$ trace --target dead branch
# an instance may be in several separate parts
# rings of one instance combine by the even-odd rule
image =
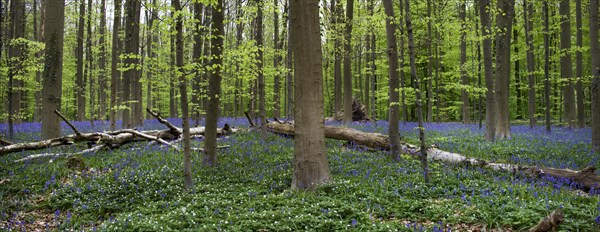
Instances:
[[[174,144],[169,143],[157,136],[152,136],[142,133],[138,131],[129,129],[130,130],[122,130],[125,132],[130,133],[136,136],[144,138],[149,140],[153,140],[170,147],[177,151],[180,151],[179,147],[172,145]]]
[[[35,159],[47,157],[51,157],[53,159],[52,160],[58,157],[64,156],[69,157],[77,155],[81,155],[91,153],[95,153],[100,150],[108,146],[104,144],[102,145],[95,146],[93,147],[79,152],[73,153],[46,153],[31,155],[24,158],[13,161],[16,163],[18,162],[22,162]]]
[[[0,139],[0,146],[7,146],[12,144],[12,143],[8,141],[1,138]]]
[[[559,209],[555,209],[557,210],[552,211],[548,216],[544,218],[535,226],[530,229],[529,228],[529,232],[543,232],[556,231],[558,226],[564,221],[564,216],[561,210]]]
[[[61,114],[58,110],[54,110],[54,113],[58,115],[74,132],[77,136],[81,136],[81,134],[75,126],[68,120],[67,120],[65,116]]]
[[[173,134],[178,136],[183,133],[182,129],[179,128],[175,126],[166,120],[162,118],[159,114],[154,112],[148,108],[146,108],[146,111],[154,117],[161,123],[165,125],[170,129]]]
[[[253,117],[248,113],[250,112],[246,111],[244,113],[249,123],[249,126],[252,128],[254,128],[256,124],[255,123]]]

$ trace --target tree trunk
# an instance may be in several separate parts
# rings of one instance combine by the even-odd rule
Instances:
[[[60,120],[58,116],[52,112],[56,110],[60,110],[61,106],[62,81],[63,49],[64,27],[64,16],[65,2],[64,1],[47,1],[44,11],[48,19],[55,19],[45,21],[44,37],[46,42],[44,68],[42,90],[43,101],[42,102],[42,139],[47,139],[60,137],[61,131]]]
[[[176,64],[176,56],[175,58],[176,50],[176,43],[175,34],[173,31],[175,27],[171,26],[170,30],[172,34],[169,36],[170,40],[170,53],[169,55],[170,59],[169,78],[168,83],[169,81],[169,118],[176,118],[178,115],[176,103],[176,94],[175,90],[176,74],[175,68]],[[171,11],[171,17],[174,18],[175,16],[173,11]]]
[[[257,79],[258,85],[259,110],[260,126],[262,132],[266,132],[266,121],[265,90],[265,85],[263,63],[264,59],[263,58],[263,11],[262,13],[263,4],[262,0],[256,0],[257,7],[258,9],[256,21],[257,22],[256,29],[256,40],[258,49],[257,54],[256,60],[257,64],[257,71],[258,75]]]
[[[79,20],[77,25],[78,29],[77,36],[76,59],[76,93],[77,97],[76,100],[77,104],[77,108],[76,121],[80,121],[84,120],[85,116],[85,86],[83,69],[84,53],[84,37],[85,9],[85,0],[80,0],[79,4]]]
[[[213,71],[209,80],[208,89],[208,103],[206,121],[206,132],[204,146],[204,156],[203,163],[208,166],[217,166],[217,156],[216,151],[217,145],[216,136],[217,124],[219,113],[219,104],[221,92],[222,69],[223,61],[223,41],[224,31],[223,22],[224,18],[223,9],[223,0],[218,0],[216,5],[213,5],[212,16],[212,30],[214,34],[211,37],[211,67],[213,67]]]
[[[421,93],[419,87],[419,81],[417,76],[416,67],[414,42],[413,29],[411,21],[410,12],[410,0],[405,0],[405,19],[406,27],[408,38],[408,44],[410,60],[411,73],[411,77],[413,81],[413,88],[415,89],[416,97],[415,103],[416,105],[418,124],[419,128],[420,148],[421,161],[424,178],[425,183],[429,183],[429,172],[427,156],[425,136],[423,122],[423,113],[421,99]]]
[[[514,24],[512,32],[513,34],[513,42],[511,42],[515,45],[513,47],[515,56],[514,65],[515,88],[516,98],[516,108],[515,110],[517,119],[521,119],[525,117],[522,114],[522,99],[521,88],[520,65],[519,51],[518,40],[518,30],[516,26],[517,24],[517,17],[513,17],[513,24]]]
[[[13,138],[14,134],[13,123],[20,123],[21,99],[21,93],[20,89],[22,84],[21,75],[23,75],[23,63],[25,60],[26,53],[24,44],[20,42],[16,43],[15,39],[24,38],[25,34],[25,2],[21,0],[12,0],[10,3],[11,26],[10,33],[11,43],[9,43],[9,69],[8,92],[8,112],[9,136]]]
[[[112,35],[111,63],[111,89],[110,112],[110,130],[116,130],[117,112],[118,112],[117,108],[119,104],[119,93],[121,80],[120,79],[120,70],[119,72],[118,67],[120,52],[120,43],[119,34],[121,22],[121,8],[122,0],[114,0],[114,17]]]
[[[559,9],[559,13],[561,16],[561,30],[560,37],[561,57],[560,61],[561,67],[561,78],[566,82],[563,90],[564,96],[564,106],[565,120],[569,128],[576,128],[576,119],[575,100],[572,75],[571,46],[570,4],[570,0],[561,0]]]
[[[496,34],[496,67],[496,74],[494,87],[496,96],[496,128],[495,139],[511,139],[510,120],[509,97],[510,69],[510,51],[512,24],[512,19],[514,16],[514,0],[497,0],[497,9],[501,12],[496,15],[496,26],[499,30]]]
[[[179,0],[173,0],[172,3],[174,8],[176,19],[175,17],[176,39],[176,70],[179,80],[179,85],[181,96],[182,125],[184,150],[184,185],[189,191],[193,186],[191,164],[190,130],[188,114],[187,84],[187,80],[183,68],[183,51],[184,47],[183,40],[183,21],[182,16],[180,13],[182,9],[181,4]]]
[[[399,77],[401,93],[402,111],[402,120],[405,125],[408,121],[408,107],[406,101],[406,97],[405,84],[406,82],[404,76],[404,71],[401,69],[399,72]],[[404,24],[400,22],[398,26],[400,28],[400,32],[399,57],[400,67],[404,67],[405,65],[405,56],[404,49],[405,45],[404,40],[405,37],[403,32]],[[400,1],[399,8],[399,14],[401,19],[402,17],[403,9],[404,9],[403,5],[404,5],[402,1]]]
[[[550,50],[549,45],[550,41],[549,28],[549,21],[548,2],[544,1],[543,9],[544,13],[544,51],[545,49],[544,58],[544,71],[545,81],[544,85],[545,97],[545,112],[546,126],[546,130],[549,134],[551,131],[551,112],[550,89],[550,79],[549,74]]]
[[[106,0],[101,0],[100,13],[100,22],[99,35],[100,33],[99,44],[100,53],[99,62],[99,89],[98,87],[100,104],[99,115],[101,120],[105,120],[106,118],[107,103],[106,102],[107,97],[106,92],[107,85],[106,74],[106,13]]]
[[[466,5],[465,1],[461,1],[459,5],[459,13],[461,20],[461,36],[460,51],[461,49],[460,56],[460,63],[461,83],[463,86],[461,93],[462,107],[462,121],[465,125],[470,123],[469,105],[469,94],[467,90],[469,86],[469,77],[467,73],[466,66],[467,59],[466,42],[466,32],[467,28],[466,13]]]
[[[531,1],[525,0],[523,3],[523,8],[525,35],[526,39],[527,55],[527,65],[528,85],[529,89],[528,106],[529,124],[531,128],[535,127],[536,125],[536,76],[535,74],[536,70],[535,66],[533,28],[533,23],[534,11],[533,6]]]
[[[487,90],[486,93],[486,136],[486,141],[494,141],[496,128],[496,124],[494,82],[492,62],[492,50],[491,37],[490,39],[491,25],[490,14],[488,10],[491,7],[490,0],[483,0],[479,2],[481,29],[483,39],[483,59],[485,74],[485,81]]]
[[[581,0],[576,0],[576,21],[577,33],[576,46],[579,48],[576,53],[576,73],[577,81],[575,85],[577,101],[577,127],[581,128],[585,127],[585,119],[584,98],[584,94],[583,85],[581,80],[583,77],[583,57],[582,53],[580,49],[583,47],[582,16],[581,4]]]
[[[426,40],[427,44],[427,55],[428,59],[427,64],[427,89],[426,93],[427,115],[427,122],[433,122],[433,89],[432,91],[433,86],[432,81],[433,69],[433,65],[434,59],[433,61],[432,46],[432,26],[433,16],[431,13],[431,0],[427,0],[427,17],[428,15],[427,24],[427,36]],[[461,35],[461,49],[462,47],[462,41],[464,41],[463,35]],[[462,14],[461,17],[464,26],[465,20]],[[462,49],[461,51],[461,62],[462,60]],[[459,14],[463,13],[459,10]],[[466,51],[466,43],[465,45],[465,53]],[[466,52],[465,55],[466,58]]]
[[[274,31],[273,36],[274,36],[273,41],[274,51],[273,66],[275,71],[274,75],[273,98],[274,105],[273,106],[273,116],[279,119],[280,115],[280,99],[279,95],[280,91],[280,83],[279,64],[281,59],[279,53],[281,50],[281,42],[279,38],[279,8],[278,4],[279,0],[273,0],[274,3],[273,18]]]
[[[88,81],[89,97],[89,107],[90,115],[89,119],[93,128],[94,125],[95,113],[95,108],[97,108],[97,104],[95,104],[94,99],[94,90],[95,86],[93,85],[94,79],[92,73],[93,66],[92,47],[92,31],[91,27],[92,15],[92,0],[88,0],[88,9],[86,19],[87,17],[86,24],[86,35],[87,33],[86,42],[86,55],[87,67],[84,71],[84,77],[87,77]]]
[[[593,78],[591,87],[592,103],[592,144],[593,148],[596,152],[600,152],[600,43],[598,39],[599,24],[598,19],[599,18],[598,9],[599,5],[598,0],[590,0],[590,11],[589,15],[590,21],[590,36],[591,58],[591,69]]]
[[[295,121],[297,125],[294,152],[294,170],[291,188],[301,190],[313,190],[318,186],[331,181],[325,146],[323,108],[322,61],[319,16],[319,0],[290,0],[291,30],[292,35],[291,40],[294,53],[294,60],[296,84],[295,89],[296,109]]]
[[[287,99],[286,103],[287,107],[286,112],[286,117],[289,119],[293,119],[294,115],[294,110],[295,106],[294,101],[294,91],[293,93],[294,79],[292,78],[293,66],[293,55],[292,46],[291,39],[292,41],[291,34],[291,25],[289,15],[289,0],[285,2],[287,4],[286,8],[288,9],[288,14],[286,14],[286,19],[288,31],[287,38],[287,47],[286,66],[287,70],[286,79],[286,93]],[[336,99],[336,105],[337,103],[337,97]],[[337,60],[337,56],[335,59]]]
[[[376,42],[375,33],[372,33],[370,37],[371,49],[371,55],[370,53],[371,59],[371,92],[372,94],[370,99],[371,103],[371,119],[375,121],[376,121],[377,117],[377,95],[376,97],[377,89],[377,84],[376,63],[376,59],[375,52],[377,48],[376,46]]]
[[[334,111],[334,115],[341,111],[343,109],[342,92],[342,77],[341,62],[343,54],[343,50],[340,49],[341,45],[340,41],[341,39],[339,34],[340,28],[342,10],[340,4],[337,3],[337,0],[332,0],[332,6],[335,10],[333,15],[335,21],[334,26],[334,38],[335,36],[334,45],[334,98],[335,104]]]
[[[343,93],[343,107],[344,113],[343,122],[348,123],[352,122],[352,107],[353,95],[351,65],[351,48],[352,26],[353,22],[354,0],[346,0],[346,14],[344,42],[344,60]]]
[[[386,34],[387,46],[388,62],[389,66],[388,70],[389,80],[389,90],[388,94],[389,98],[389,112],[388,110],[389,118],[389,136],[391,144],[391,153],[394,159],[399,162],[400,158],[399,148],[400,144],[399,119],[399,99],[398,92],[395,90],[399,88],[398,71],[397,43],[396,38],[396,25],[393,24],[393,18],[395,17],[391,0],[384,0],[383,3],[385,9],[386,19]]]
[[[38,42],[43,42],[41,33],[42,31],[41,27],[38,26],[38,4],[39,0],[33,0],[33,28],[34,40]],[[35,99],[34,122],[39,122],[41,119],[41,90],[38,88],[36,88],[35,93]],[[41,84],[41,70],[36,70],[36,83]],[[39,52],[35,54],[36,59],[40,58],[43,54]],[[43,8],[41,12],[42,17],[43,15]],[[0,45],[0,49],[4,49],[1,47]],[[2,8],[0,6],[0,11]],[[46,19],[42,19],[42,21],[44,20]],[[0,55],[1,58],[1,52]]]
[[[146,108],[153,109],[152,93],[153,83],[153,75],[157,68],[157,55],[155,50],[153,46],[158,43],[158,36],[156,32],[157,25],[157,8],[158,8],[156,0],[152,0],[151,6],[146,7],[146,17],[148,20],[148,31],[146,41],[148,61],[148,66],[146,74]],[[147,111],[146,119],[151,119],[152,115]]]
[[[141,2],[138,0],[126,0],[125,15],[125,52],[126,56],[124,60],[124,64],[127,68],[123,75],[123,101],[127,106],[123,111],[122,128],[129,128],[136,125],[135,105],[132,102],[136,100],[135,88],[137,76],[136,66],[140,63],[137,57],[139,51],[139,22],[140,6]]]
[[[132,59],[130,64],[134,64],[135,65],[131,72],[131,85],[132,91],[131,96],[132,104],[131,120],[132,126],[142,126],[143,124],[142,90],[141,79],[141,68],[140,58],[139,58],[141,54],[139,49],[140,47],[140,24],[141,4],[141,0],[131,0],[131,4],[133,4],[132,12],[130,12],[134,15],[127,19],[127,25],[130,26],[131,33],[126,32],[126,36],[132,36],[130,41],[132,50],[127,53],[133,54],[136,58]],[[125,51],[127,52],[127,46]]]

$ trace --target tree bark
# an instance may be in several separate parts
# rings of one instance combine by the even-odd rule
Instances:
[[[84,120],[85,116],[85,105],[86,101],[85,96],[85,92],[84,69],[84,44],[85,4],[85,0],[80,0],[79,5],[79,18],[77,26],[78,28],[77,36],[76,59],[76,93],[77,97],[76,100],[77,104],[77,108],[76,121],[80,121]]]
[[[544,71],[545,81],[544,85],[545,99],[545,110],[546,130],[549,134],[551,131],[551,111],[550,90],[550,79],[549,74],[550,50],[549,45],[550,41],[549,28],[549,18],[548,5],[547,1],[544,1],[543,9],[544,13]]]
[[[119,98],[120,82],[121,84],[120,75],[120,70],[119,72],[118,67],[120,52],[120,43],[119,34],[121,22],[121,10],[122,0],[114,0],[114,17],[112,35],[111,63],[111,89],[110,112],[110,130],[116,130],[117,112],[118,112],[117,108],[120,102]]]
[[[286,113],[286,117],[289,119],[293,119],[294,115],[294,110],[295,106],[294,101],[294,91],[293,93],[294,80],[292,75],[293,73],[293,55],[292,46],[291,39],[292,41],[291,34],[291,26],[289,14],[289,0],[286,0],[286,8],[288,12],[286,15],[286,19],[288,31],[287,36],[287,47],[286,66],[287,70],[286,79],[286,94],[287,98],[286,105],[287,106]],[[337,62],[337,58],[336,59]]]
[[[526,42],[527,54],[527,70],[529,94],[528,100],[528,104],[529,126],[532,128],[536,126],[536,88],[535,61],[534,50],[533,25],[534,9],[531,1],[525,0],[523,3],[523,7],[524,25]]]
[[[425,134],[424,131],[425,129],[423,125],[423,114],[422,105],[421,94],[419,86],[419,80],[417,76],[416,67],[413,29],[410,14],[410,0],[405,0],[405,20],[408,38],[408,45],[409,51],[411,72],[411,76],[413,83],[413,87],[415,90],[416,100],[415,100],[419,130],[420,145],[421,145],[420,151],[422,168],[425,183],[429,183],[429,172],[426,148]]]
[[[434,61],[432,51],[432,40],[433,36],[432,31],[432,26],[433,16],[431,13],[431,0],[427,0],[427,37],[426,41],[427,45],[427,55],[428,59],[427,64],[427,88],[426,88],[427,122],[433,122],[433,86],[432,82],[433,70],[433,63]],[[462,21],[462,27],[464,27],[465,21],[463,14],[464,8],[463,11],[458,11]],[[463,35],[461,33],[461,50],[462,48],[462,40],[466,42]],[[462,50],[461,51],[461,62],[462,60]],[[465,53],[466,51],[466,43],[465,45]],[[459,6],[463,4],[462,1]],[[466,59],[466,52],[465,54],[465,61]],[[464,108],[464,101],[463,103],[463,110]],[[463,112],[464,115],[464,109]]]
[[[561,30],[560,37],[561,57],[560,61],[561,67],[561,78],[566,82],[563,90],[564,96],[564,106],[565,120],[569,128],[575,128],[576,119],[575,100],[572,76],[571,45],[570,5],[570,0],[560,0],[559,14],[561,15]]]
[[[496,34],[496,74],[494,87],[496,96],[496,124],[495,139],[511,139],[510,121],[509,98],[510,70],[510,51],[512,24],[512,19],[514,16],[514,0],[497,0],[497,8],[499,11],[496,16],[496,26],[498,30]]]
[[[223,23],[224,18],[223,9],[223,0],[217,0],[217,4],[213,5],[212,16],[212,30],[214,34],[211,37],[211,67],[213,67],[213,71],[209,80],[208,89],[208,103],[206,121],[206,132],[204,146],[204,153],[203,163],[208,166],[217,166],[217,156],[216,152],[217,144],[216,137],[217,123],[219,115],[219,104],[221,92],[222,69],[223,61],[222,55],[224,30]]]
[[[581,49],[583,47],[582,16],[581,4],[581,0],[576,0],[576,26],[577,30],[576,37],[576,46],[579,48],[576,52],[576,74],[577,80],[575,84],[576,96],[577,100],[576,104],[577,112],[577,128],[581,128],[585,127],[585,119],[584,98],[584,94],[583,85],[581,80],[583,77],[583,57]]]
[[[598,33],[599,27],[598,16],[599,18],[598,9],[599,5],[598,0],[590,0],[590,11],[589,15],[590,21],[590,36],[591,58],[591,69],[593,78],[591,87],[592,103],[592,144],[593,148],[596,152],[600,152],[600,43],[598,39]]]
[[[463,86],[461,93],[462,107],[462,122],[465,124],[469,124],[471,120],[470,121],[469,106],[469,93],[467,89],[469,86],[469,77],[467,73],[466,66],[467,59],[466,42],[466,32],[467,28],[466,15],[466,5],[465,1],[461,1],[459,5],[459,14],[461,21],[461,37],[460,42],[461,40],[460,47],[460,65],[461,83]]]
[[[45,23],[44,36],[46,42],[45,51],[45,61],[44,66],[42,94],[43,98],[42,105],[42,139],[47,139],[59,137],[61,133],[60,118],[52,112],[55,110],[60,110],[61,104],[62,82],[63,49],[64,27],[64,12],[65,4],[64,0],[47,0],[45,11],[47,19]]]
[[[548,216],[544,218],[535,226],[528,230],[530,232],[541,232],[556,231],[558,227],[558,225],[562,223],[564,220],[564,216],[561,210],[559,209],[555,209],[557,210],[552,211]]]
[[[99,35],[100,33],[99,44],[100,53],[99,62],[99,89],[98,87],[99,95],[100,106],[99,115],[101,120],[105,120],[106,118],[107,103],[106,102],[107,97],[106,92],[107,85],[106,74],[106,13],[106,0],[101,0],[100,11],[100,22]]]
[[[266,123],[265,88],[264,70],[263,66],[264,62],[263,53],[263,14],[262,10],[263,6],[263,0],[256,0],[256,2],[258,9],[256,21],[256,40],[258,49],[257,54],[256,63],[257,61],[257,69],[258,77],[257,75],[258,88],[259,112],[260,124],[261,132],[266,132]]]
[[[291,188],[301,190],[313,190],[318,186],[330,181],[331,179],[325,146],[323,113],[322,61],[319,16],[319,0],[290,0],[291,30],[292,35],[291,40],[294,53],[295,91],[296,106],[295,115],[295,121],[298,126],[296,133],[294,149],[294,170]]]
[[[274,76],[273,97],[273,103],[274,101],[273,110],[273,117],[280,118],[280,99],[279,95],[280,91],[280,79],[279,64],[281,60],[279,53],[281,50],[281,42],[279,38],[279,8],[278,4],[279,0],[273,0],[274,5],[273,16],[273,31],[274,29],[273,36],[273,42],[274,52],[273,65],[275,72]]]
[[[87,66],[84,71],[84,77],[88,79],[89,106],[90,115],[89,119],[93,128],[94,125],[95,113],[95,108],[97,108],[97,104],[95,104],[94,99],[94,92],[95,94],[94,88],[96,88],[94,85],[94,78],[92,74],[93,65],[92,48],[92,29],[91,25],[92,17],[92,0],[88,0],[87,5],[88,9],[86,19],[86,34],[87,34],[85,47],[86,51],[86,60]]]
[[[486,141],[494,141],[496,128],[496,114],[494,86],[494,80],[492,62],[492,47],[490,35],[491,31],[491,25],[490,14],[488,10],[491,7],[490,0],[483,0],[479,2],[481,26],[481,30],[483,38],[483,59],[485,75],[485,82],[487,90],[486,93],[486,136]]]
[[[22,78],[20,77],[23,73],[23,63],[25,60],[26,53],[25,48],[26,50],[25,44],[16,41],[17,39],[25,37],[25,2],[21,0],[12,0],[10,3],[11,26],[10,33],[11,43],[9,43],[9,69],[8,92],[8,113],[9,135],[14,137],[14,130],[13,123],[20,123],[21,119],[20,112],[21,114],[21,94]]]
[[[341,45],[341,39],[339,33],[339,26],[340,28],[342,10],[340,4],[338,4],[337,0],[332,0],[332,8],[334,8],[334,17],[333,15],[335,21],[334,26],[334,60],[334,103],[335,101],[334,114],[341,112],[343,108],[342,91],[342,74],[341,63],[343,55],[343,50],[340,49]]]
[[[513,35],[513,39],[512,44],[514,44],[513,49],[514,49],[514,53],[517,57],[514,60],[514,72],[515,82],[516,104],[516,108],[515,110],[517,119],[521,119],[524,118],[522,110],[522,101],[521,86],[522,80],[521,80],[519,51],[518,40],[519,33],[517,27],[516,28],[517,22],[517,17],[513,17],[513,23],[514,25],[512,31]]]
[[[396,25],[394,25],[393,20],[395,16],[393,10],[393,5],[391,0],[384,0],[383,3],[386,16],[386,36],[388,60],[389,90],[388,94],[389,98],[389,112],[388,110],[389,118],[389,136],[391,143],[391,149],[394,160],[399,161],[400,157],[399,149],[400,143],[399,120],[399,99],[397,89],[399,88],[398,73],[398,59],[397,52],[396,29]]]
[[[353,22],[354,0],[346,0],[346,19],[345,24],[344,47],[344,60],[343,93],[343,105],[344,115],[343,122],[348,123],[352,122],[352,108],[353,94],[351,66],[351,61],[350,57],[352,53],[351,52],[351,48],[352,26]]]

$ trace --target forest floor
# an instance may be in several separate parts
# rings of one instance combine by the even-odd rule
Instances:
[[[415,231],[520,231],[530,228],[555,209],[561,208],[566,220],[558,227],[562,231],[596,231],[600,229],[600,191],[594,189],[587,193],[575,188],[571,181],[548,178],[534,178],[461,165],[449,165],[438,162],[430,163],[432,183],[424,184],[419,161],[408,156],[396,163],[385,153],[343,147],[343,141],[327,140],[327,151],[333,182],[312,193],[290,191],[294,141],[271,134],[261,136],[253,131],[220,138],[218,144],[231,146],[219,151],[219,166],[215,168],[202,167],[200,153],[193,154],[194,189],[186,192],[183,186],[182,155],[164,146],[144,142],[129,144],[115,150],[82,156],[88,169],[82,172],[66,168],[66,158],[49,159],[45,158],[17,164],[12,161],[32,154],[47,152],[76,152],[87,148],[84,144],[0,156],[0,230],[34,230],[167,231],[193,230],[210,231],[333,231],[337,230],[386,231],[394,230]],[[580,170],[588,165],[598,165],[600,154],[591,152],[591,129],[571,130],[555,127],[550,135],[542,127],[531,129],[526,126],[512,126],[513,139],[492,143],[483,139],[484,130],[475,125],[465,125],[458,123],[425,124],[429,144],[435,144],[439,149],[459,153],[469,157],[519,164]],[[17,125],[14,143],[39,140],[41,128],[37,122]],[[370,132],[387,133],[387,121],[352,125],[351,127]],[[401,132],[407,142],[418,145],[416,123],[401,124]],[[98,121],[93,128],[89,122],[74,122],[81,132],[108,130],[108,124]],[[236,127],[248,127],[244,118],[225,118],[220,121],[219,127],[226,123]],[[141,129],[167,129],[155,120],[148,120]],[[195,139],[192,146],[200,147],[203,139]],[[6,134],[6,125],[0,124],[0,132]],[[73,133],[63,124],[63,134]],[[169,120],[179,127],[181,120]]]

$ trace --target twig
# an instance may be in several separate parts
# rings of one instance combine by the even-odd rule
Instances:
[[[63,115],[57,110],[54,110],[54,113],[58,115],[67,125],[71,127],[71,128],[75,133],[78,136],[82,136],[82,135],[74,125]]]
[[[181,129],[175,126],[166,120],[162,118],[159,114],[154,112],[148,108],[146,108],[146,111],[154,117],[161,123],[167,126],[171,131],[171,132],[177,136],[181,135],[183,133]]]
[[[255,123],[253,117],[248,113],[250,112],[246,111],[244,113],[249,123],[250,127],[255,127]]]

